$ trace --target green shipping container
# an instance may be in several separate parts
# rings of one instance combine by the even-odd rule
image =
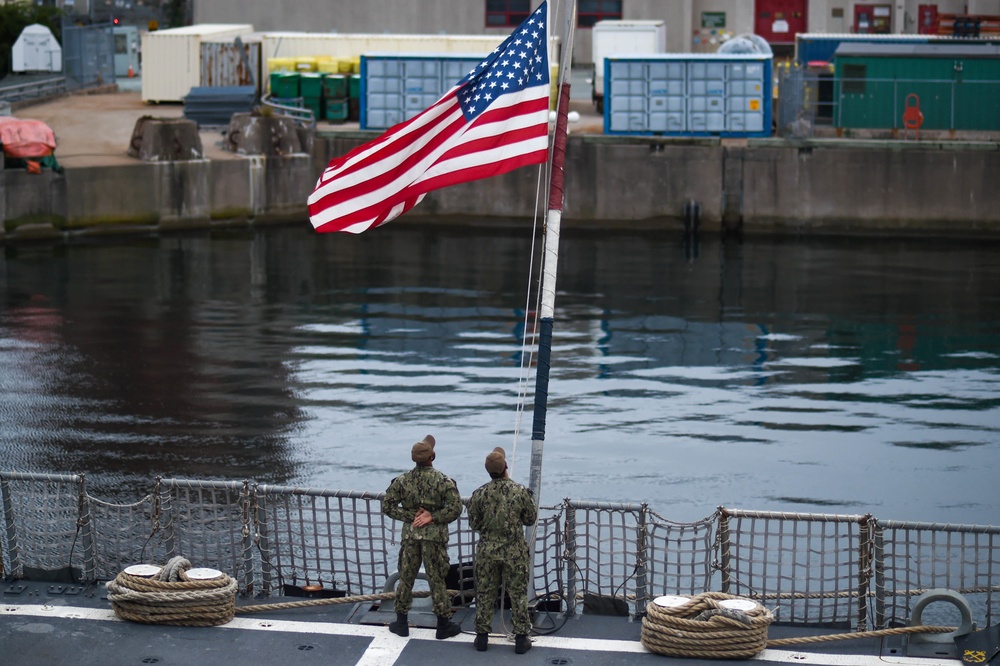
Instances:
[[[271,95],[276,98],[296,98],[300,96],[300,74],[293,72],[278,71],[270,73],[270,81]]]
[[[835,53],[835,101],[834,124],[840,128],[904,129],[904,113],[913,116],[918,111],[923,117],[920,130],[1000,131],[1000,45],[990,44],[953,45],[921,44],[856,44],[842,43]]]
[[[349,95],[348,76],[340,74],[327,74],[323,81],[323,97],[330,100],[338,100],[347,98]]]

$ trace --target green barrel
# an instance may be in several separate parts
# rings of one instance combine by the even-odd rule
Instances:
[[[270,83],[271,87],[271,95],[276,98],[284,98],[284,99],[300,97],[300,74],[295,72],[278,71],[271,73]]]
[[[327,74],[323,81],[323,97],[329,100],[338,100],[347,98],[349,96],[348,87],[348,76],[341,74]]]
[[[319,119],[323,117],[324,108],[323,101],[323,79],[326,74],[314,72],[302,72],[300,76],[300,93],[303,100],[304,107],[312,111],[314,118]]]
[[[349,100],[345,98],[344,99],[334,100],[329,99],[325,100],[325,109],[324,116],[325,120],[334,123],[341,123],[347,121],[349,114]]]
[[[325,74],[316,72],[305,72],[300,74],[300,95],[305,99],[313,98],[318,99],[323,97],[324,83]]]

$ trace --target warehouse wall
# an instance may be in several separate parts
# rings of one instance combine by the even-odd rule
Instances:
[[[351,33],[450,34],[509,34],[510,28],[485,28],[485,0],[365,0],[297,0],[293,3],[255,2],[234,3],[230,0],[199,0],[195,5],[195,23],[251,23],[257,31],[294,31]],[[623,0],[623,20],[651,19],[664,20],[667,25],[667,52],[692,52],[694,31],[700,30],[702,12],[726,12],[726,31],[735,34],[753,31],[753,3],[748,0]],[[574,62],[583,64],[591,62],[591,30],[579,29],[574,36]],[[537,7],[542,0],[532,0],[531,7]],[[708,50],[714,50],[718,45],[711,45]]]

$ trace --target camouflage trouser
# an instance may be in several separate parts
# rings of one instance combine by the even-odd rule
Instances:
[[[477,607],[475,624],[477,633],[490,633],[501,583],[506,582],[506,591],[511,601],[512,621],[515,634],[529,634],[531,627],[527,604],[527,589],[529,573],[527,549],[525,545],[517,549],[506,558],[497,557],[481,552],[477,553],[474,570],[476,583],[476,603]]]
[[[452,613],[451,599],[448,594],[445,580],[449,570],[449,561],[446,544],[416,539],[408,539],[401,542],[398,567],[399,578],[394,605],[396,613],[408,613],[412,606],[412,593],[414,583],[422,561],[431,590],[434,613],[439,616],[450,617]]]

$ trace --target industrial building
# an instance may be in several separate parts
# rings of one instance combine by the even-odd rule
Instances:
[[[591,28],[599,19],[662,20],[667,24],[667,52],[714,52],[722,42],[737,34],[754,33],[768,40],[776,55],[791,54],[796,34],[803,32],[910,34],[945,34],[966,31],[1000,36],[1000,0],[886,0],[879,2],[848,0],[578,0],[578,30],[575,36],[574,61],[582,63],[591,62]],[[194,0],[193,13],[194,23],[250,23],[259,31],[306,31],[311,32],[433,34],[507,34],[542,0],[365,0],[297,0],[293,3],[279,3],[251,0],[235,3],[230,0]],[[962,17],[971,17],[967,25]]]

